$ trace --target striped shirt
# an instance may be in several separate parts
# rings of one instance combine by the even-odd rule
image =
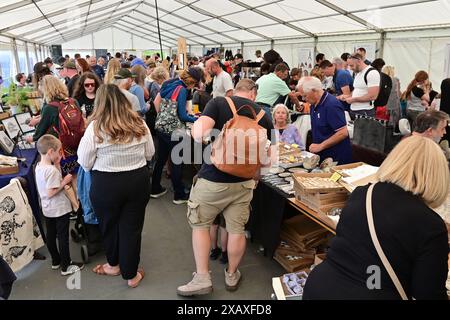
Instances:
[[[118,172],[123,172],[135,170],[144,167],[151,159],[155,152],[153,141],[151,134],[147,126],[148,134],[139,140],[135,139],[130,143],[124,144],[111,144],[106,137],[102,143],[98,143],[97,139],[94,134],[94,120],[87,128],[78,148],[78,161],[85,171]]]

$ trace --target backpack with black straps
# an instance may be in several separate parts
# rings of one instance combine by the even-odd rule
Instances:
[[[386,106],[392,89],[392,79],[386,74],[382,72],[379,72],[376,68],[370,67],[364,76],[364,80],[367,86],[368,84],[368,74],[372,71],[374,70],[380,73],[380,90],[376,100],[370,104],[376,107],[382,106]]]
[[[83,118],[82,113],[75,100],[71,98],[65,100],[59,101],[54,101],[48,104],[58,109],[59,128],[52,128],[58,135],[58,137],[62,144],[63,148],[67,148],[69,149],[76,150],[85,131],[85,123]]]

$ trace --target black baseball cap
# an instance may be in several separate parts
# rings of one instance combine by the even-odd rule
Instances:
[[[123,68],[118,71],[118,73],[113,77],[116,79],[123,79],[134,78],[137,76],[133,74],[132,75],[131,71],[125,68]]]
[[[203,82],[204,82],[204,73],[202,69],[198,67],[192,67],[188,69],[188,72],[191,77],[195,79],[198,83]]]

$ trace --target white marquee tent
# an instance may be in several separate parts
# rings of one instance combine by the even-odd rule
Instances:
[[[382,56],[388,65],[394,65],[403,87],[412,79],[415,72],[421,69],[429,72],[435,88],[439,87],[441,80],[450,75],[449,57],[450,53],[450,0],[236,0],[19,0],[1,0],[0,5],[0,52],[1,74],[6,80],[18,72],[30,72],[34,63],[50,55],[50,46],[60,44],[64,54],[69,53],[93,54],[93,49],[105,49],[111,52],[126,51],[139,54],[148,49],[160,49],[157,27],[159,17],[162,46],[166,53],[177,48],[177,39],[183,37],[187,40],[189,51],[194,55],[202,55],[206,49],[222,47],[234,51],[241,48],[245,59],[253,59],[255,50],[259,49],[264,52],[273,47],[293,67],[299,66],[305,52],[315,53],[322,52],[330,59],[346,52],[351,52],[357,47],[366,47],[369,59]]]

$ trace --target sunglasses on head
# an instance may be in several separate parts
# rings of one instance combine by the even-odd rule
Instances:
[[[85,83],[84,86],[84,87],[88,88],[86,87],[95,87],[96,86],[95,83]]]

